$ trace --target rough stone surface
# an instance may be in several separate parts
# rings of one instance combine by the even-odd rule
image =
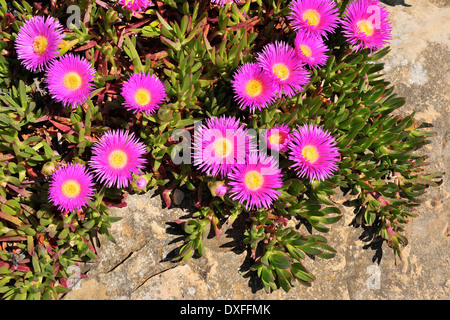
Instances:
[[[100,262],[84,266],[89,278],[83,279],[63,299],[290,299],[450,299],[449,261],[449,210],[450,187],[448,173],[442,185],[428,190],[423,203],[416,211],[419,216],[411,220],[407,227],[407,236],[410,242],[403,250],[403,261],[395,265],[392,251],[385,243],[382,247],[372,242],[365,230],[349,226],[355,216],[349,209],[343,207],[344,218],[333,226],[327,237],[330,245],[339,249],[335,258],[330,260],[305,260],[305,267],[317,277],[312,286],[308,288],[299,284],[288,293],[278,290],[270,294],[265,293],[260,283],[248,269],[250,263],[247,258],[247,253],[240,243],[242,235],[239,230],[228,231],[220,238],[206,239],[206,255],[199,259],[192,259],[183,264],[170,262],[181,243],[172,222],[189,212],[181,208],[169,209],[163,208],[161,197],[150,192],[144,195],[134,195],[127,198],[128,208],[112,208],[111,216],[123,217],[120,221],[113,224],[111,231],[116,243],[101,238]],[[386,0],[393,24],[392,52],[384,59],[386,78],[395,85],[397,94],[407,98],[407,104],[398,112],[405,115],[416,111],[416,120],[433,123],[437,135],[431,139],[431,144],[419,151],[430,156],[429,172],[443,171],[450,173],[449,127],[449,64],[450,0],[418,0],[390,1]]]

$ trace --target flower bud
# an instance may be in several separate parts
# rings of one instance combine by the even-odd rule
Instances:
[[[208,183],[212,196],[217,196],[221,197],[225,195],[227,193],[228,189],[228,188],[223,181],[217,181]]]
[[[56,166],[54,162],[50,161],[46,163],[42,166],[42,168],[41,172],[45,175],[50,175],[56,170]]]
[[[137,188],[142,189],[144,189],[147,185],[148,181],[145,177],[141,177],[136,180],[136,184]]]

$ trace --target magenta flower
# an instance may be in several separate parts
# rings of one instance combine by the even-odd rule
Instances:
[[[383,5],[382,7],[378,0],[359,0],[352,2],[347,6],[346,13],[342,21],[343,29],[343,33],[351,45],[353,45],[356,52],[367,47],[371,51],[381,49],[388,43],[391,38],[391,24],[389,20],[389,12]]]
[[[283,93],[290,98],[302,90],[304,85],[309,82],[310,77],[308,72],[303,67],[302,61],[298,59],[295,50],[286,43],[276,41],[265,46],[262,51],[257,57],[257,59],[261,67],[271,76],[275,86],[278,97],[280,97]]]
[[[31,71],[43,71],[53,59],[55,59],[59,53],[58,45],[61,43],[64,36],[62,25],[52,17],[45,18],[41,16],[35,16],[24,22],[17,35],[15,46],[18,56],[18,60],[22,60],[22,64],[27,69]]]
[[[319,127],[312,124],[305,124],[292,133],[291,137],[291,141],[289,145],[289,159],[294,162],[293,168],[295,168],[299,177],[308,179],[321,181],[331,177],[338,168],[337,164],[340,160],[340,154],[334,138],[329,132]]]
[[[289,126],[283,123],[282,125],[276,125],[271,129],[264,132],[262,136],[268,148],[276,151],[283,152],[287,150],[290,139],[290,130]]]
[[[276,97],[275,92],[276,88],[272,79],[272,77],[262,70],[260,65],[253,63],[246,63],[239,67],[233,77],[232,84],[236,99],[241,109],[250,109],[250,112],[254,113],[256,109],[260,110],[267,107],[274,102]]]
[[[153,5],[152,1],[146,0],[119,0],[119,2],[118,3],[128,10],[133,11],[141,12],[141,11],[146,9],[150,6]]]
[[[255,209],[268,208],[272,205],[273,201],[277,199],[280,193],[277,189],[282,188],[282,174],[277,162],[273,158],[260,154],[259,157],[257,152],[251,152],[248,158],[248,162],[244,164],[238,164],[228,176],[230,188],[230,198],[233,200],[239,200],[239,204],[245,203],[247,210]]]
[[[88,204],[88,200],[92,200],[94,192],[93,185],[94,187],[93,176],[87,172],[85,167],[79,164],[69,164],[61,167],[52,174],[49,185],[48,194],[49,201],[53,203],[62,212],[70,212],[80,209]]]
[[[229,3],[233,3],[237,1],[235,0],[211,0],[211,3],[222,6],[227,4]]]
[[[308,33],[303,31],[299,31],[296,35],[294,43],[295,45],[297,55],[300,60],[305,63],[311,68],[324,66],[328,58],[327,53],[328,49],[321,37],[317,37]]]
[[[94,87],[93,81],[95,80],[95,70],[86,59],[68,53],[57,60],[53,61],[46,74],[46,81],[48,85],[49,92],[56,101],[61,102],[65,105],[68,105],[74,108],[78,105],[82,104],[88,100]]]
[[[206,120],[206,125],[197,126],[195,130],[193,149],[193,153],[194,165],[199,167],[200,170],[208,175],[225,177],[237,163],[245,163],[246,156],[250,151],[255,150],[256,145],[244,127],[244,125],[239,123],[239,120],[234,117],[227,117],[223,116],[219,118],[211,118]]]
[[[154,112],[160,108],[160,105],[166,97],[166,93],[165,88],[161,80],[155,75],[147,75],[143,73],[131,75],[129,79],[123,84],[122,91],[122,95],[125,99],[124,104],[128,110],[135,112],[133,113],[143,112],[148,115]]]
[[[127,187],[132,178],[132,174],[140,175],[146,161],[143,156],[146,152],[146,146],[142,143],[138,142],[133,133],[130,136],[128,131],[123,130],[107,131],[99,141],[95,143],[92,149],[92,156],[89,162],[95,173],[102,183],[105,181],[107,187],[115,186],[118,188]]]
[[[298,31],[302,30],[313,35],[327,38],[327,33],[333,33],[339,22],[339,12],[334,1],[332,0],[293,0],[290,6],[290,12],[287,18],[289,19],[294,30]]]

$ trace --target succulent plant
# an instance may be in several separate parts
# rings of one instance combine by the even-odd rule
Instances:
[[[275,41],[294,43],[295,34],[287,19],[290,0],[246,0],[219,6],[206,1],[163,0],[139,12],[131,11],[116,2],[79,0],[53,2],[46,4],[23,1],[8,2],[0,0],[0,250],[0,296],[4,299],[58,299],[70,289],[71,266],[96,259],[100,235],[114,241],[109,232],[110,225],[118,219],[108,216],[108,206],[125,206],[127,193],[159,189],[168,208],[172,206],[171,191],[184,188],[195,194],[192,205],[197,211],[189,218],[180,222],[187,237],[175,260],[186,260],[196,253],[203,256],[207,246],[205,239],[210,227],[218,237],[241,216],[246,220],[245,241],[254,262],[252,268],[261,279],[266,291],[281,288],[287,292],[296,281],[308,285],[315,279],[301,263],[307,254],[327,259],[333,257],[340,248],[331,248],[325,237],[331,226],[342,218],[338,196],[344,194],[352,196],[343,204],[355,208],[356,224],[373,226],[377,233],[394,251],[397,258],[401,258],[401,249],[408,241],[404,234],[404,228],[427,188],[442,183],[442,173],[426,174],[426,157],[417,152],[435,134],[428,129],[432,124],[416,122],[413,115],[403,116],[393,112],[405,104],[405,99],[395,95],[393,86],[383,78],[381,59],[389,53],[389,48],[371,52],[368,48],[355,52],[345,38],[340,27],[326,41],[329,58],[323,67],[309,70],[310,80],[303,91],[290,98],[282,97],[268,107],[254,113],[241,109],[235,101],[231,83],[235,70],[245,63],[253,62],[264,46]],[[322,181],[300,178],[292,168],[293,163],[283,151],[279,155],[283,185],[271,208],[250,209],[230,196],[227,177],[219,178],[204,173],[191,163],[191,146],[196,124],[210,117],[235,116],[248,130],[270,129],[283,123],[294,129],[308,122],[320,126],[335,137],[340,156],[339,168],[332,177]],[[53,100],[45,84],[45,72],[29,72],[18,62],[14,42],[24,21],[35,15],[51,16],[68,23],[73,20],[68,9],[72,4],[80,10],[79,28],[67,25],[60,55],[71,52],[86,58],[96,70],[95,88],[87,101],[76,108],[68,108]],[[77,163],[87,167],[94,143],[109,129],[125,129],[134,133],[147,147],[145,170],[126,188],[108,188],[97,181],[95,195],[84,209],[61,213],[48,199],[49,182],[53,172],[66,163]],[[155,74],[164,84],[168,98],[154,114],[134,113],[125,108],[121,94],[122,85],[132,73]],[[288,221],[300,222],[314,229],[314,234],[303,234]],[[340,1],[336,4],[342,16],[348,1]]]

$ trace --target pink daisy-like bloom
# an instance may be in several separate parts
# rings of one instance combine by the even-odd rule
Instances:
[[[237,165],[232,172],[228,175],[230,188],[230,198],[233,200],[239,200],[239,204],[245,203],[247,210],[255,209],[268,208],[272,205],[273,201],[278,198],[280,191],[276,190],[283,186],[281,168],[278,167],[278,163],[271,157],[253,152],[249,155],[247,163]]]
[[[15,46],[18,56],[18,60],[22,60],[22,64],[27,69],[31,71],[43,71],[53,59],[55,59],[59,53],[58,46],[64,37],[63,28],[59,22],[52,17],[45,18],[41,16],[36,16],[27,20],[20,29],[15,42]]]
[[[227,4],[229,3],[233,3],[237,1],[233,0],[211,0],[211,3],[222,6]]]
[[[288,18],[291,22],[291,24],[295,31],[303,30],[316,36],[327,38],[327,33],[333,33],[339,22],[339,12],[334,1],[332,0],[294,0],[290,6],[290,11]]]
[[[153,5],[152,1],[146,0],[119,0],[119,2],[118,3],[122,5],[126,9],[134,12],[135,11],[140,12],[146,9],[150,6]]]
[[[142,112],[148,115],[154,112],[160,108],[159,104],[163,102],[166,97],[166,93],[165,88],[161,80],[155,75],[147,75],[143,73],[131,75],[129,79],[123,84],[122,91],[122,95],[125,99],[124,104],[127,108],[135,113]]]
[[[146,146],[135,137],[133,133],[130,135],[128,131],[124,130],[107,131],[102,138],[93,145],[92,152],[92,156],[89,165],[93,168],[94,172],[102,184],[105,181],[107,187],[111,187],[115,186],[119,188],[127,187],[133,178],[132,174],[140,175],[146,161],[143,156],[146,152]]]
[[[282,125],[276,125],[271,129],[264,132],[262,136],[268,148],[279,152],[283,152],[287,150],[289,144],[290,138],[290,130],[289,126],[283,123]]]
[[[233,77],[232,84],[236,99],[241,109],[249,108],[250,112],[254,113],[256,109],[260,110],[267,107],[271,104],[275,102],[276,96],[275,94],[276,88],[271,76],[266,73],[261,67],[261,66],[255,63],[246,63],[239,67]]]
[[[311,69],[315,67],[319,67],[324,66],[328,58],[327,54],[328,48],[325,44],[322,38],[315,36],[303,31],[299,31],[296,35],[294,43],[297,55],[300,60],[308,65]]]
[[[244,163],[248,153],[256,149],[256,144],[251,137],[244,125],[239,123],[239,119],[232,117],[227,117],[223,116],[219,118],[211,118],[206,120],[206,125],[196,126],[193,145],[193,163],[203,172],[209,175],[225,177],[237,163]]]
[[[88,200],[92,200],[94,192],[93,185],[94,187],[93,176],[87,172],[85,167],[79,164],[69,164],[61,167],[53,173],[50,179],[48,194],[48,199],[62,212],[70,212],[80,209],[88,204]]]
[[[86,102],[89,98],[94,86],[93,82],[95,79],[95,70],[87,60],[78,56],[68,53],[57,60],[53,61],[51,65],[47,70],[46,77],[46,81],[50,93],[55,100],[73,108]]]
[[[281,41],[276,41],[265,46],[262,51],[257,57],[257,59],[260,65],[272,78],[279,98],[283,93],[290,98],[299,92],[303,90],[303,86],[309,81],[310,77],[308,72],[303,67],[302,61],[298,59],[295,50],[286,43]]]
[[[389,20],[389,11],[383,6],[381,6],[379,0],[358,0],[353,2],[352,2],[347,6],[345,15],[342,22],[343,28],[343,33],[351,45],[353,45],[356,52],[367,47],[370,51],[377,50],[385,46],[391,38],[391,24]]]
[[[289,145],[289,159],[294,162],[293,168],[295,168],[299,177],[303,178],[307,178],[311,181],[316,180],[322,181],[332,176],[338,168],[338,163],[340,160],[340,154],[334,138],[329,132],[319,127],[312,124],[305,124],[292,133],[291,137],[291,141]]]

